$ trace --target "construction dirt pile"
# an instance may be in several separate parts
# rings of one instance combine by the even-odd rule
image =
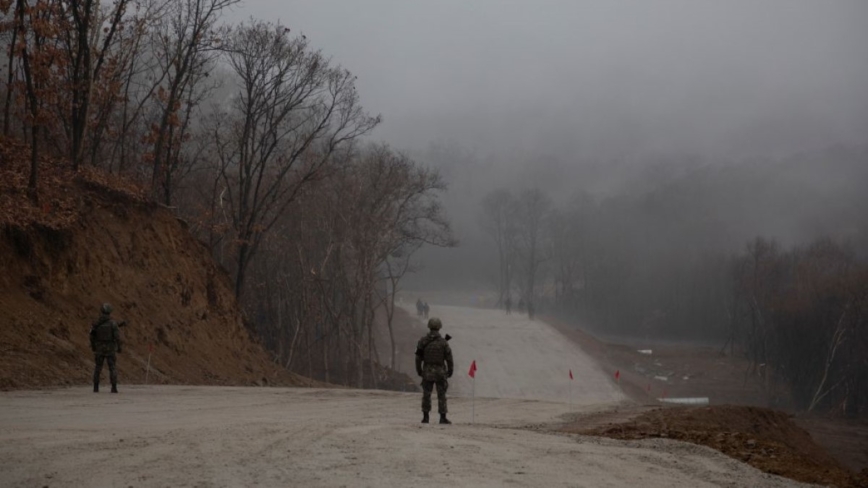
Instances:
[[[149,382],[168,384],[259,385],[308,385],[313,382],[276,366],[244,326],[228,275],[215,264],[207,250],[167,208],[147,202],[133,185],[88,168],[74,174],[66,166],[47,160],[41,161],[38,203],[27,197],[27,149],[8,141],[0,141],[0,270],[0,389],[16,389],[89,383],[94,363],[88,337],[92,321],[97,318],[101,302],[110,302],[115,308],[114,318],[129,321],[122,331],[124,346],[118,360],[120,383],[142,383],[150,361]]]
[[[804,482],[841,487],[868,487],[868,473],[855,474],[842,466],[813,441],[809,433],[794,423],[788,414],[764,408],[741,406],[713,406],[709,407],[664,407],[638,413],[625,421],[624,414],[602,413],[562,427],[561,431],[626,440],[664,438],[708,446],[736,459],[747,463],[765,472]]]

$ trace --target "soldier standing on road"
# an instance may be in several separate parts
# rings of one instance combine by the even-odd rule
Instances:
[[[117,384],[116,353],[121,353],[122,347],[118,322],[111,319],[112,306],[105,302],[100,309],[100,316],[92,325],[90,333],[90,343],[95,359],[95,367],[93,377],[93,391],[98,393],[101,372],[103,363],[107,361],[110,375],[112,393],[118,393]]]
[[[423,314],[425,319],[427,319],[429,314],[430,309],[429,305],[426,300],[426,302],[423,303]]]
[[[447,378],[452,376],[454,368],[452,352],[446,338],[442,337],[439,332],[442,327],[441,320],[435,317],[430,319],[428,323],[429,332],[418,341],[415,353],[415,362],[417,374],[422,377],[423,396],[422,401],[423,423],[429,423],[429,413],[431,409],[431,396],[433,388],[436,384],[438,403],[438,411],[440,415],[440,424],[452,424],[447,418],[447,404],[446,393],[448,386]]]

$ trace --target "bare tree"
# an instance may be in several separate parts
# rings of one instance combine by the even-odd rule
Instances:
[[[85,144],[91,124],[93,98],[95,91],[95,83],[102,83],[104,88],[111,85],[111,81],[115,80],[124,67],[113,59],[118,53],[113,52],[116,36],[123,30],[126,10],[132,0],[116,0],[105,13],[100,11],[101,2],[97,0],[67,0],[60,2],[61,14],[70,24],[66,29],[70,35],[64,39],[65,50],[69,67],[67,80],[69,93],[68,135],[70,139],[69,157],[74,169],[78,169],[84,156]],[[103,97],[110,99],[114,99],[116,87],[109,91],[103,90]],[[118,72],[118,74],[111,73],[105,76],[103,72],[107,67]]]
[[[517,222],[519,250],[525,281],[524,293],[528,308],[528,313],[532,318],[535,308],[535,288],[540,266],[548,258],[543,241],[545,237],[545,222],[552,207],[551,199],[538,189],[534,188],[523,191],[519,197],[518,204]]]
[[[485,196],[481,203],[482,209],[480,221],[482,227],[494,241],[497,250],[498,260],[498,306],[502,306],[510,295],[512,284],[512,273],[515,263],[515,249],[517,201],[511,192],[505,189],[497,189]]]
[[[163,199],[167,205],[171,204],[173,166],[171,166],[172,157],[178,154],[177,146],[182,142],[187,127],[185,116],[201,98],[197,92],[198,84],[208,76],[207,67],[218,54],[222,39],[228,32],[219,28],[218,23],[222,12],[241,0],[181,0],[173,3],[166,22],[154,33],[153,48],[160,67],[160,78],[165,80],[165,85],[159,85],[156,99],[159,103],[157,119],[151,130],[152,149],[152,188],[156,191],[162,186]]]
[[[30,146],[30,172],[28,186],[29,197],[35,204],[38,200],[39,140],[45,129],[44,98],[49,94],[46,85],[51,76],[54,65],[53,59],[52,38],[58,34],[56,26],[57,6],[50,1],[38,1],[32,6],[25,0],[16,0],[14,25],[17,30],[15,38],[22,40],[14,47],[20,57],[24,79],[24,89],[27,111],[26,121],[29,126]]]
[[[374,252],[376,263],[386,285],[383,300],[390,340],[390,367],[395,368],[396,347],[393,328],[395,301],[401,279],[409,272],[415,271],[412,262],[413,254],[424,245],[447,247],[457,245],[439,202],[439,194],[447,189],[439,173],[417,164],[406,155],[394,152],[387,145],[376,145],[367,149],[367,156],[362,160],[363,170],[372,186],[365,191],[376,198],[368,209],[368,215],[374,215],[379,222],[380,234]]]
[[[234,260],[236,295],[240,297],[244,287],[246,270],[265,233],[271,229],[305,184],[320,176],[320,172],[337,151],[348,149],[354,140],[372,130],[381,118],[368,116],[361,108],[354,85],[355,77],[345,70],[331,66],[321,53],[309,50],[307,40],[302,36],[291,38],[287,29],[280,25],[255,21],[235,28],[224,47],[226,58],[239,81],[239,91],[232,103],[232,108],[213,130],[220,163],[220,174],[229,204],[237,249]]]

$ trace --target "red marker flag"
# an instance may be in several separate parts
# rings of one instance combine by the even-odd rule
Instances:
[[[620,371],[618,370],[617,369],[614,375],[615,379],[618,380],[620,379]]]
[[[569,377],[572,381],[573,379],[573,375],[571,369],[569,371]]]
[[[153,353],[154,349],[154,347],[153,343],[151,343],[148,345],[149,351],[149,353]]]
[[[475,373],[477,369],[476,363],[475,360],[473,360],[469,370],[468,374],[471,378],[475,378]]]

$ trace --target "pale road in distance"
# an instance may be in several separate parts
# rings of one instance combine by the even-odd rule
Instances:
[[[89,385],[60,390],[0,392],[0,486],[163,487],[287,487],[499,487],[503,486],[552,487],[771,487],[805,486],[789,480],[769,475],[705,447],[660,439],[632,442],[550,433],[543,426],[561,422],[581,413],[601,409],[624,400],[609,374],[601,370],[581,350],[545,324],[491,310],[432,305],[432,314],[444,318],[443,332],[452,334],[457,364],[449,403],[452,426],[420,425],[420,394],[340,389],[156,386],[123,385],[119,395],[91,393]],[[478,363],[476,423],[471,424],[470,384],[466,369],[474,358]],[[570,367],[575,375],[573,405],[565,391]],[[419,333],[426,330],[419,320]]]
[[[442,334],[451,334],[456,372],[450,382],[450,392],[454,395],[470,397],[472,393],[472,380],[467,374],[471,361],[475,360],[477,365],[475,384],[477,397],[527,399],[569,403],[571,389],[569,371],[573,372],[572,391],[572,403],[579,405],[595,405],[621,402],[625,400],[612,375],[601,370],[598,364],[567,338],[544,322],[528,320],[526,315],[515,312],[509,315],[488,309],[450,306],[432,306],[429,317],[439,317],[443,323]],[[420,334],[425,334],[424,319],[420,319]],[[408,309],[408,313],[415,314],[415,310]]]

